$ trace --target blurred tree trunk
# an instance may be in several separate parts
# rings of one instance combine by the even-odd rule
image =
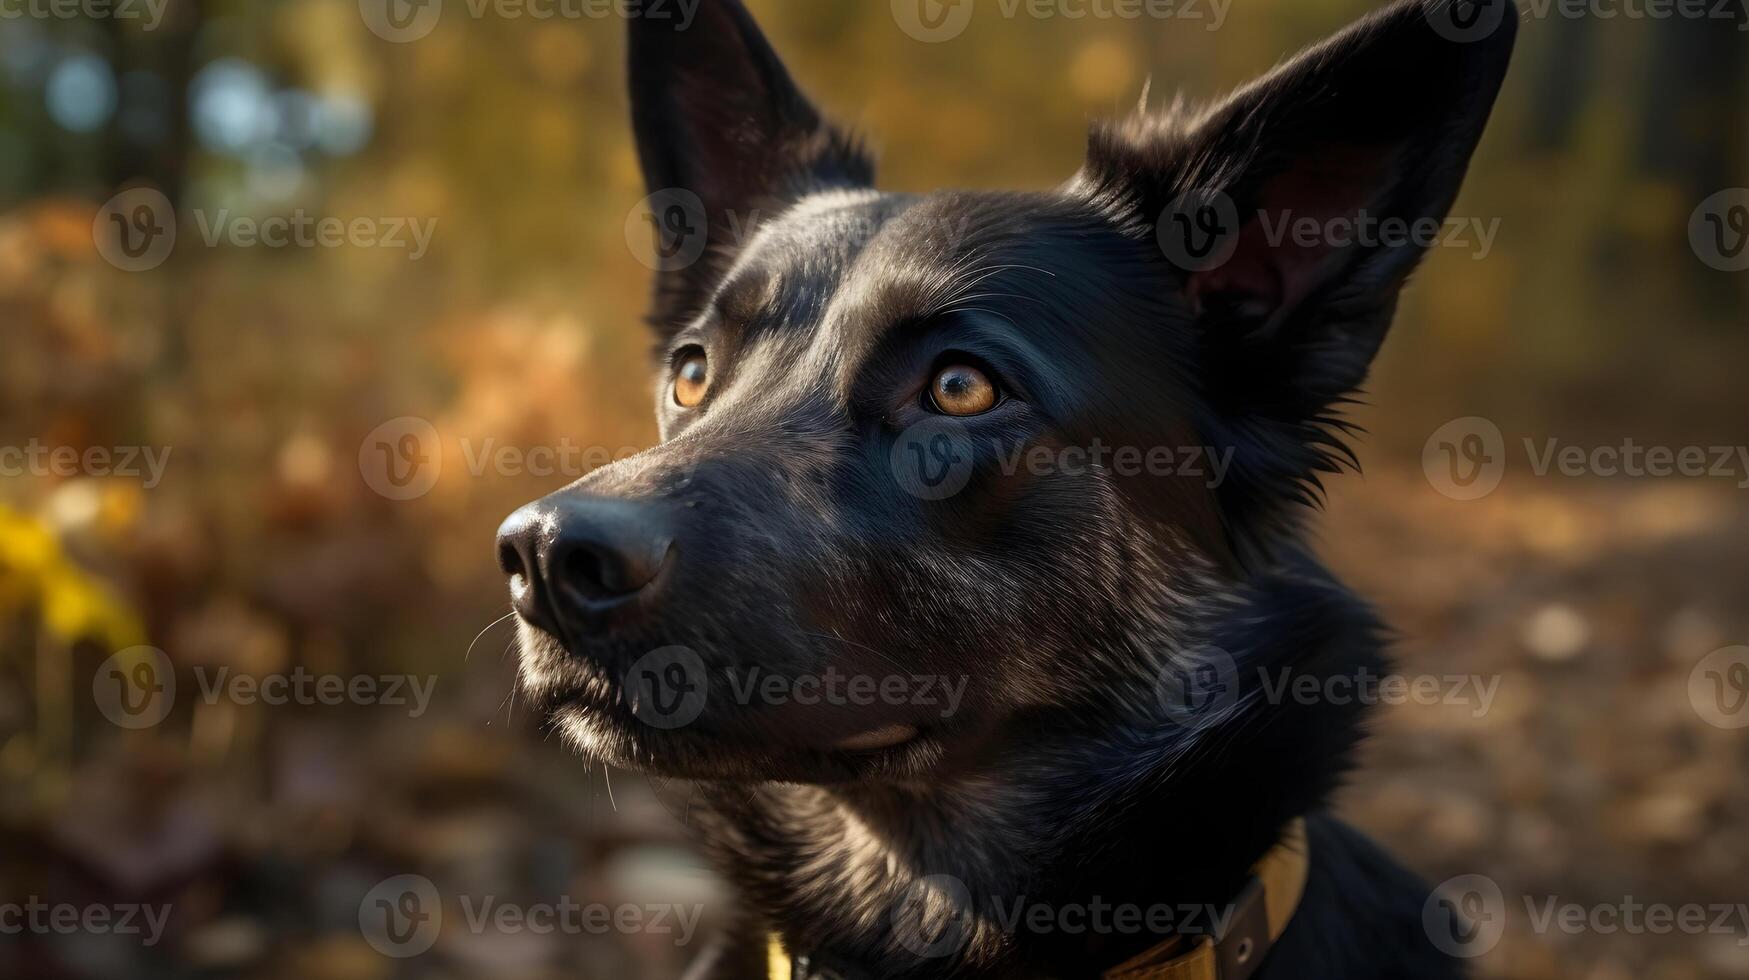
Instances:
[[[189,85],[198,67],[194,64],[196,39],[205,20],[200,0],[167,0],[163,22],[152,32],[140,31],[140,22],[108,17],[104,23],[111,43],[112,63],[118,82],[118,108],[111,122],[107,182],[112,189],[136,182],[148,182],[162,190],[173,204],[180,204],[186,186],[191,137],[189,114]],[[128,119],[149,119],[150,125],[128,124]]]
[[[1638,116],[1641,122],[1635,161],[1645,174],[1678,179],[1699,199],[1718,190],[1743,183],[1743,138],[1749,113],[1743,99],[1744,70],[1749,61],[1749,36],[1738,30],[1746,15],[1743,6],[1732,6],[1730,20],[1710,18],[1678,18],[1648,22],[1654,43]]]
[[[1738,29],[1749,24],[1749,12],[1741,5],[1732,5],[1729,18],[1674,18],[1653,23],[1653,48],[1637,114],[1640,124],[1634,158],[1638,170],[1647,177],[1665,180],[1683,191],[1684,200],[1696,204],[1722,189],[1749,186],[1749,148],[1745,144],[1749,104],[1744,92],[1749,85],[1749,34]],[[1734,276],[1719,274],[1695,262],[1690,269],[1694,290],[1710,306],[1727,311],[1742,307],[1749,296]],[[1687,239],[1686,214],[1677,235]]]
[[[166,0],[162,21],[152,31],[141,31],[141,22],[109,18],[105,22],[111,46],[111,64],[117,80],[118,102],[108,130],[107,196],[130,184],[149,183],[167,196],[175,213],[182,214],[188,186],[193,137],[190,116],[190,83],[199,69],[196,51],[206,19],[204,0]],[[167,287],[159,294],[161,339],[158,370],[170,376],[187,367],[187,324],[192,323],[193,302],[179,263],[173,260],[154,274],[165,278]],[[189,246],[178,244],[178,251],[186,253]]]
[[[1548,52],[1534,90],[1527,141],[1534,150],[1546,152],[1561,150],[1570,143],[1576,121],[1594,92],[1595,56],[1594,33],[1591,18],[1580,18],[1561,24],[1561,30],[1552,33]]]

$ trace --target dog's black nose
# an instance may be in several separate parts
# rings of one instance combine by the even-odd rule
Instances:
[[[599,625],[607,613],[630,604],[633,599],[649,591],[673,549],[673,539],[659,510],[649,503],[565,491],[524,506],[505,520],[498,530],[498,563],[508,578],[514,609],[531,623],[563,638],[566,628],[590,629]]]

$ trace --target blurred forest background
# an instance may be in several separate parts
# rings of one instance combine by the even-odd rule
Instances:
[[[395,44],[370,31],[353,0],[165,0],[161,21],[24,15],[0,18],[0,446],[153,447],[171,452],[162,480],[26,472],[0,480],[0,901],[169,903],[164,940],[149,948],[126,936],[0,934],[0,977],[668,978],[692,951],[664,937],[503,934],[446,927],[430,952],[404,961],[377,955],[359,931],[359,901],[385,876],[419,872],[450,893],[714,904],[715,885],[683,843],[684,789],[587,768],[541,736],[513,701],[504,625],[474,637],[508,609],[490,548],[500,518],[573,477],[470,470],[481,445],[639,447],[655,440],[641,320],[649,273],[626,228],[643,193],[628,132],[619,20],[473,16],[456,0],[427,37]],[[1715,270],[1690,248],[1690,214],[1709,196],[1749,181],[1749,24],[1739,8],[1729,20],[1533,17],[1456,213],[1500,223],[1490,255],[1439,249],[1409,292],[1362,409],[1364,475],[1335,478],[1320,534],[1334,563],[1400,627],[1405,671],[1501,676],[1494,709],[1392,707],[1342,809],[1431,879],[1483,872],[1511,895],[1580,901],[1749,902],[1749,732],[1704,724],[1685,695],[1691,670],[1710,650],[1749,642],[1749,508],[1737,479],[1533,477],[1519,453],[1496,493],[1451,500],[1423,476],[1422,446],[1449,419],[1480,415],[1516,442],[1733,446],[1749,443],[1749,273]],[[1241,0],[1216,32],[1205,21],[1005,18],[986,0],[961,38],[933,45],[909,37],[883,2],[749,0],[797,75],[828,110],[873,138],[889,189],[1048,187],[1076,170],[1088,119],[1132,107],[1144,87],[1213,97],[1373,6],[1366,0]],[[165,651],[189,693],[191,670],[435,677],[429,711],[378,705],[265,707],[182,695],[164,723],[134,732],[109,723],[92,693],[100,664],[139,643]],[[1734,937],[1536,933],[1517,902],[1503,941],[1478,967],[1494,977],[1652,978],[1749,977],[1749,949]],[[197,222],[295,215],[436,220],[429,250],[206,245]],[[149,271],[124,272],[93,245],[104,201],[143,183],[161,189],[182,217],[174,253]],[[441,443],[441,473],[427,492],[401,501],[374,491],[359,449],[380,425],[407,416],[429,421]]]

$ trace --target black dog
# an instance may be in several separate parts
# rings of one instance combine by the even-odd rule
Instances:
[[[652,16],[631,19],[629,67],[635,128],[664,262],[655,297],[662,444],[520,510],[501,529],[499,552],[521,620],[523,684],[566,738],[604,762],[698,781],[694,820],[747,905],[745,923],[700,962],[700,977],[1428,977],[1459,973],[1422,924],[1429,892],[1367,841],[1321,812],[1359,737],[1360,709],[1348,699],[1281,696],[1283,679],[1352,677],[1384,669],[1376,619],[1306,553],[1300,526],[1325,473],[1350,460],[1339,415],[1384,337],[1403,285],[1453,201],[1505,72],[1517,24],[1510,0],[1402,0],[1206,110],[1145,114],[1094,129],[1083,170],[1051,193],[880,194],[858,142],[822,121],[737,0],[704,0],[690,29]]]

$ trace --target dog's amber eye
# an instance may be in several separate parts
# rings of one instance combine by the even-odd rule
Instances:
[[[703,399],[708,387],[708,360],[703,350],[694,349],[685,353],[676,361],[672,384],[674,401],[681,408],[690,408],[697,406]]]
[[[974,416],[988,411],[997,405],[998,393],[996,387],[984,372],[970,365],[954,364],[939,370],[931,383],[930,398],[935,407],[944,414],[955,416]]]

